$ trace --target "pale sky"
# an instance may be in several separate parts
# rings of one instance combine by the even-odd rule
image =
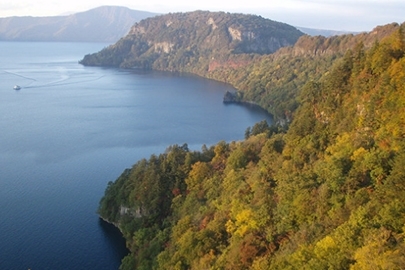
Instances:
[[[140,1],[126,0],[36,0],[0,0],[0,17],[23,16],[53,16],[84,11],[104,5],[124,6],[136,10],[140,10],[158,13],[181,12],[200,10],[221,11],[254,14],[277,21],[284,22],[295,26],[321,29],[358,31],[370,31],[376,26],[395,22],[400,23],[405,22],[405,0],[288,0],[247,0],[241,1],[230,0],[226,1],[212,0],[203,0],[199,1],[187,0],[146,0]]]

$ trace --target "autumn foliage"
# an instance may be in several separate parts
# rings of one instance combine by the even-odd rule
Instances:
[[[190,151],[186,146],[171,146],[166,153],[140,161],[109,185],[101,202],[99,212],[101,216],[119,225],[124,234],[131,252],[123,261],[121,269],[361,269],[405,269],[405,46],[404,25],[397,26],[394,32],[368,47],[361,42],[334,60],[328,71],[310,80],[297,90],[296,109],[287,130],[259,123],[246,131],[246,140],[235,142],[222,142],[198,151]]]

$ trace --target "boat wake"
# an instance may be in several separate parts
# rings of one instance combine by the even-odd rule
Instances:
[[[96,81],[104,77],[104,75],[98,77],[87,79],[77,80],[73,81],[69,81],[70,77],[58,80],[43,84],[37,85],[27,86],[23,88],[31,88],[29,89],[38,88],[43,88],[48,87],[61,86],[68,85],[79,84],[94,81]]]
[[[3,72],[8,74],[16,76],[22,78],[33,81],[36,81],[36,79],[29,77],[23,75],[15,72],[4,70],[3,71]]]
[[[18,90],[22,88],[27,89],[41,88],[68,85],[79,84],[98,80],[104,77],[105,75],[95,77],[91,74],[87,76],[82,74],[75,74],[69,75],[64,71],[60,71],[58,76],[61,78],[47,82],[43,82],[42,80],[27,76],[15,71],[2,70],[2,72],[16,77],[24,79],[30,82],[22,86],[17,85],[13,88],[17,90],[15,87],[18,86]],[[62,76],[60,73],[63,73]]]

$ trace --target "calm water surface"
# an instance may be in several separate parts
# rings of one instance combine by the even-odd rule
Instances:
[[[116,229],[99,220],[95,210],[108,182],[116,179],[123,170],[142,158],[147,158],[153,153],[162,153],[168,145],[187,143],[192,150],[199,150],[202,144],[212,145],[221,140],[229,141],[243,139],[245,129],[264,119],[271,123],[271,117],[260,110],[234,105],[223,105],[222,98],[226,90],[233,90],[229,86],[201,78],[154,72],[142,72],[81,66],[77,63],[85,54],[98,51],[108,44],[0,42],[0,249],[0,269],[117,269],[122,258],[126,254],[125,243]],[[16,84],[21,86],[21,91],[12,90]]]

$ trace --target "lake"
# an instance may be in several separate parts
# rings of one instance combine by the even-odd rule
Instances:
[[[147,72],[82,66],[77,63],[85,54],[98,51],[109,44],[85,43],[54,43],[0,42],[0,130],[0,269],[118,269],[122,257],[126,255],[125,243],[117,229],[99,220],[96,210],[108,182],[116,179],[124,169],[130,167],[140,159],[164,152],[169,145],[187,143],[190,149],[199,150],[203,144],[210,146],[222,140],[230,141],[243,139],[246,128],[264,119],[271,123],[271,117],[260,109],[222,103],[224,92],[234,90],[228,85],[192,76],[158,72]],[[22,89],[14,90],[13,85],[19,85]]]

